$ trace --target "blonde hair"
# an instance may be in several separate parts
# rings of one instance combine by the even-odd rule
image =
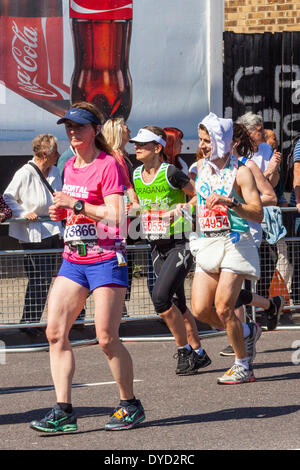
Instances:
[[[40,158],[41,158],[44,151],[47,155],[53,152],[55,145],[57,145],[57,138],[54,136],[50,134],[38,134],[32,141],[32,146],[33,152],[35,157]]]
[[[102,133],[105,137],[106,141],[114,151],[118,151],[120,148],[122,144],[123,134],[123,127],[125,123],[125,122],[124,118],[120,117],[121,118],[116,118],[108,119],[104,124],[102,128]]]

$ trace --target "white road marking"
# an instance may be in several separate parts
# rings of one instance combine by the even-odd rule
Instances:
[[[7,394],[20,393],[38,391],[45,391],[54,390],[54,386],[52,385],[50,386],[37,386],[33,387],[15,388],[9,388],[0,390],[0,395],[3,394]],[[114,381],[109,381],[107,382],[90,383],[74,384],[73,383],[72,388],[90,387],[116,384],[116,382]],[[138,382],[142,382],[142,380],[134,379],[134,383]]]

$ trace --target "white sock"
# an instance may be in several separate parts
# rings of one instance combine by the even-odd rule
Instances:
[[[235,364],[239,365],[243,367],[248,370],[249,370],[249,359],[247,356],[246,358],[238,359],[236,357],[235,362]]]
[[[201,356],[204,352],[203,348],[200,346],[200,347],[194,350],[197,354]]]
[[[242,323],[243,330],[243,334],[244,338],[247,338],[250,334],[250,330],[249,326],[245,323]]]
[[[184,348],[188,350],[189,351],[191,351],[192,347],[191,349],[191,346],[188,344],[185,345],[177,348],[179,349],[183,349]]]

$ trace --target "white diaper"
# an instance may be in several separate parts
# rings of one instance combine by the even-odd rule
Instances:
[[[196,272],[201,272],[218,273],[222,270],[244,275],[246,279],[253,280],[258,280],[260,276],[260,267],[258,251],[250,232],[242,233],[232,232],[224,236],[212,237],[200,237],[196,240],[194,237],[190,242],[190,249],[196,260]]]

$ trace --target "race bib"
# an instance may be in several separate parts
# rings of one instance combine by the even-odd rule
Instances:
[[[217,205],[212,208],[214,209],[208,209],[205,207],[200,205],[198,208],[198,217],[201,231],[203,232],[216,231],[220,231],[229,230],[231,226],[229,220],[227,211],[227,207],[221,205]]]
[[[66,243],[71,242],[75,242],[84,240],[89,241],[97,242],[97,236],[96,223],[79,223],[66,226],[64,233],[64,240]]]
[[[166,234],[167,230],[168,222],[162,219],[162,214],[166,211],[145,211],[142,215],[142,221],[143,233],[146,235],[162,235]]]

